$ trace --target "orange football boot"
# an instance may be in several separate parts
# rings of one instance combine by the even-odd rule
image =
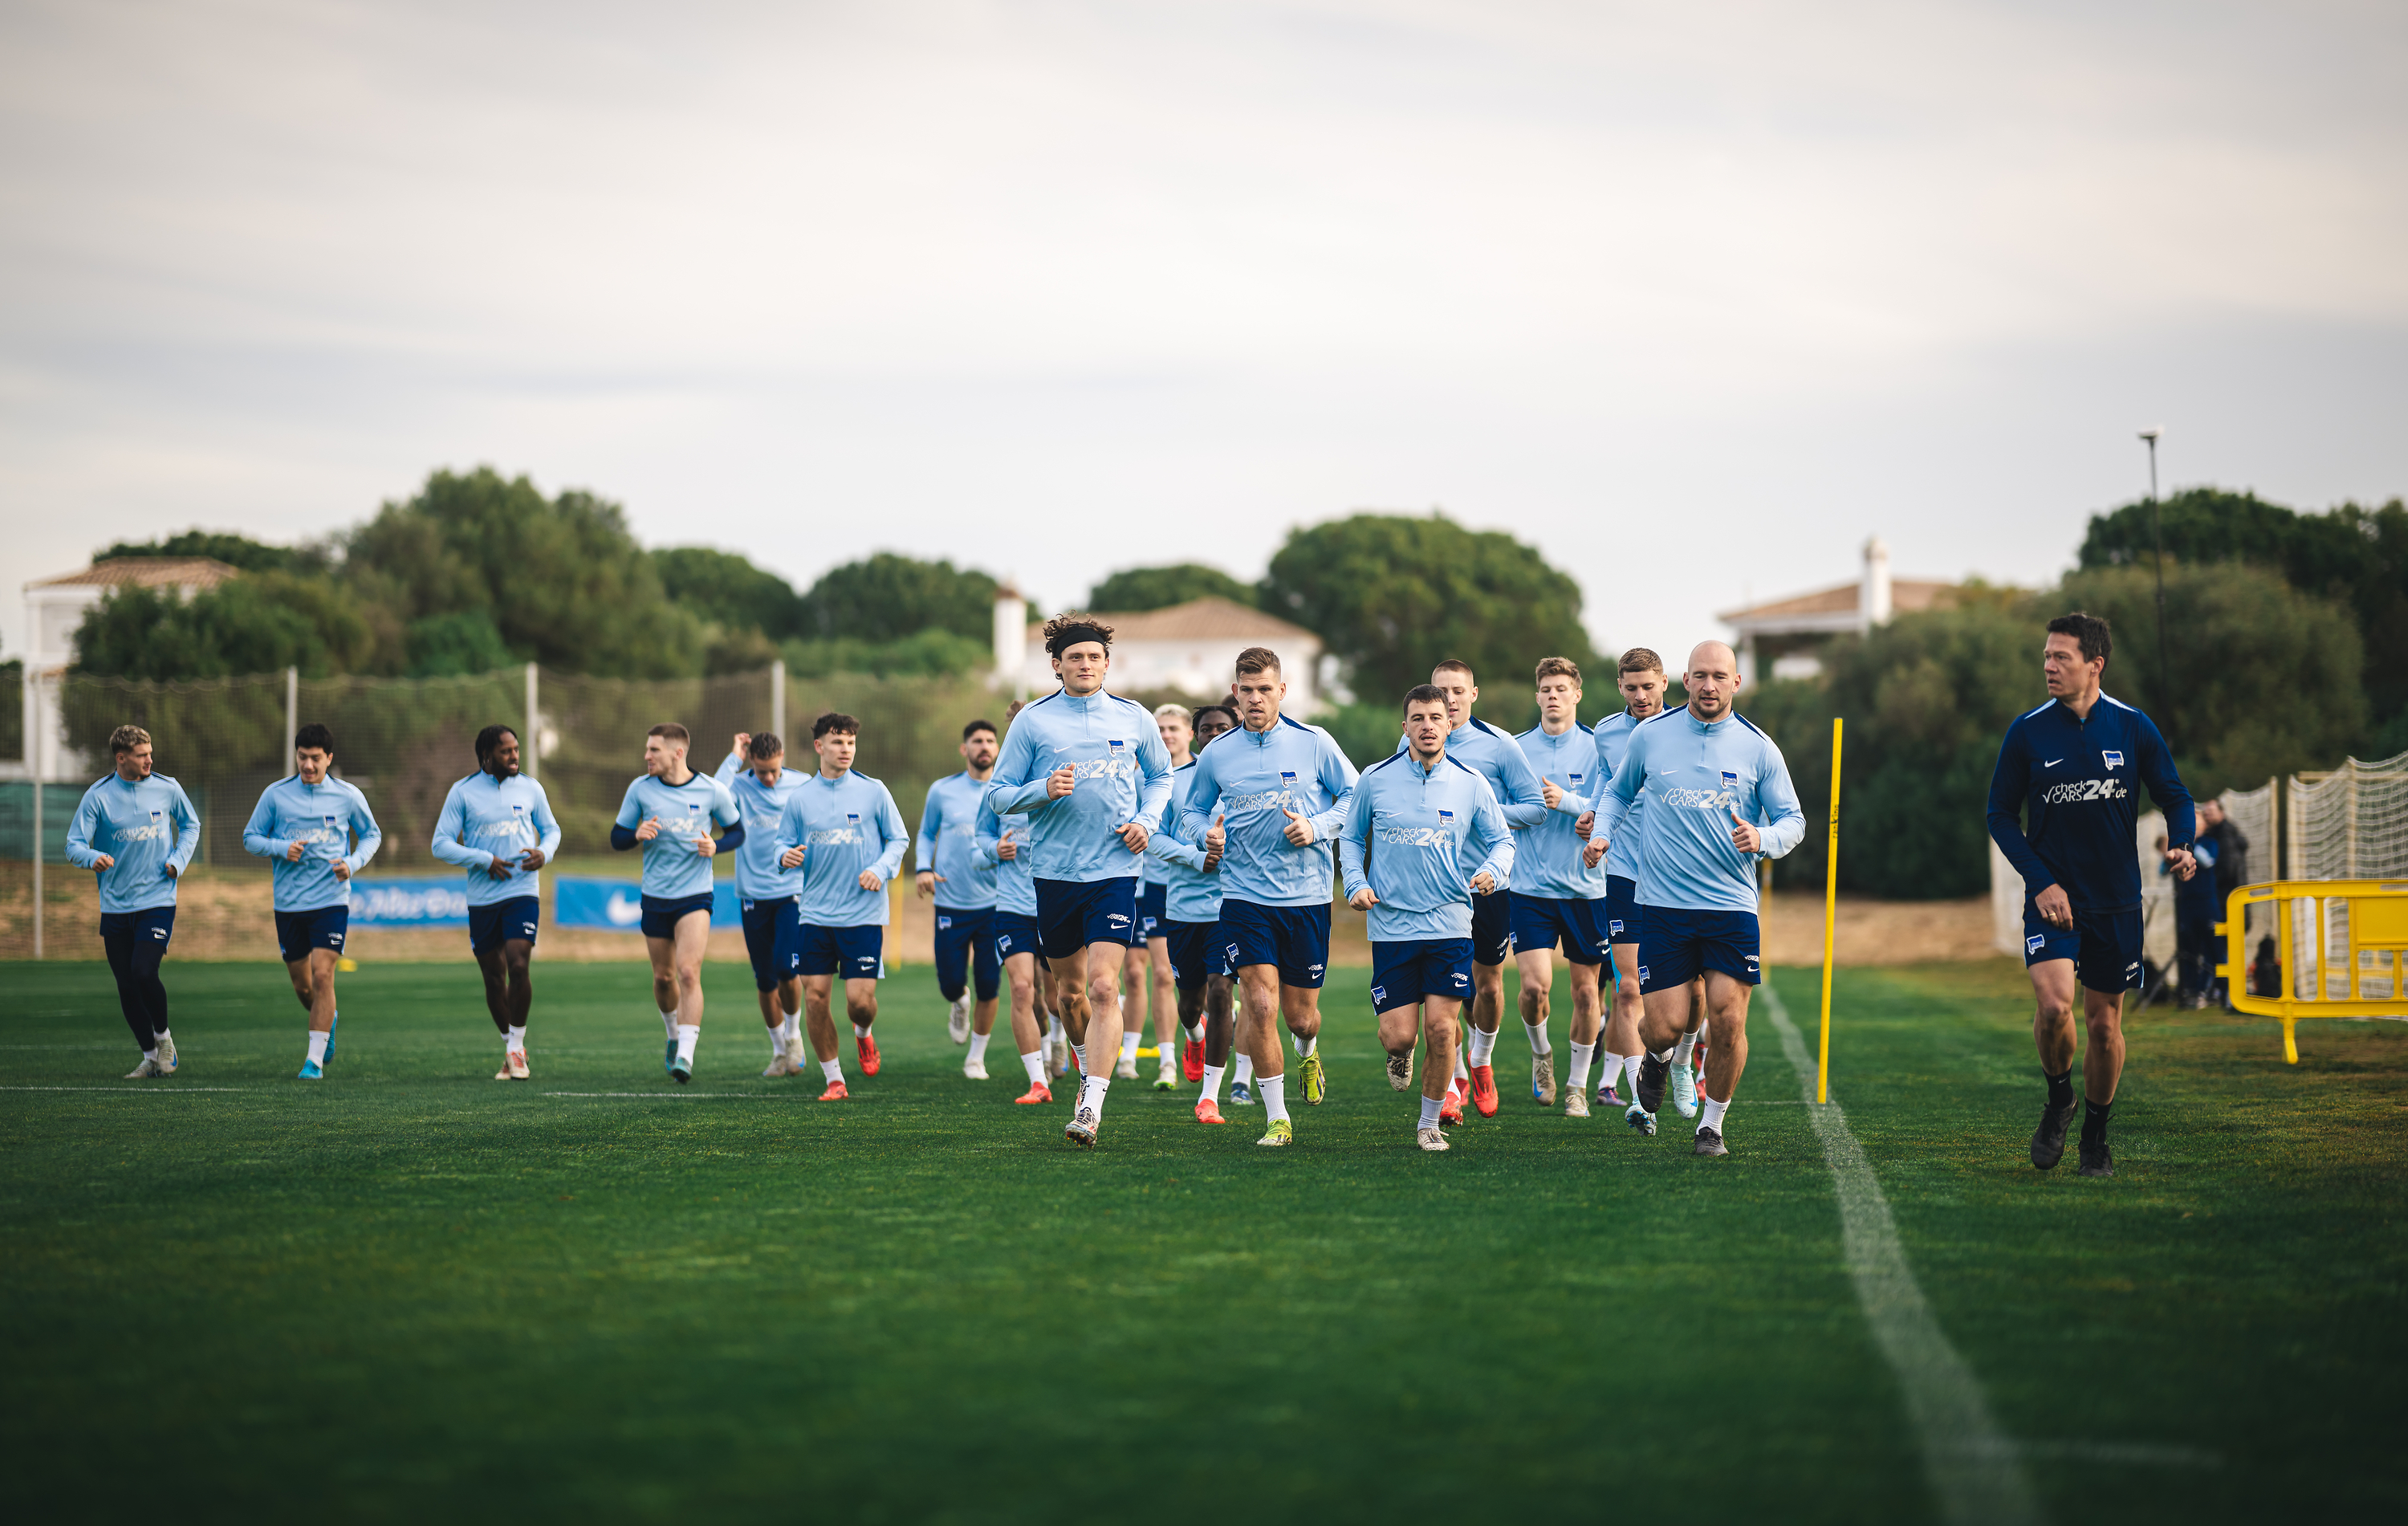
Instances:
[[[1029,1090],[1014,1100],[1016,1105],[1039,1105],[1051,1103],[1054,1100],[1051,1090],[1042,1081],[1033,1083]]]
[[[1199,1098],[1195,1106],[1195,1116],[1199,1124],[1214,1125],[1226,1124],[1227,1120],[1220,1113],[1217,1102],[1213,1098]]]
[[[1189,1040],[1183,1044],[1182,1059],[1182,1073],[1185,1080],[1191,1084],[1201,1083],[1205,1067],[1205,1055],[1203,1040]]]
[[[1498,1110],[1499,1101],[1491,1065],[1484,1064],[1470,1067],[1470,1099],[1475,1109],[1484,1117],[1494,1116]]]
[[[1459,1091],[1451,1084],[1441,1102],[1440,1120],[1443,1125],[1460,1125],[1463,1121],[1463,1114]]]
[[[873,1034],[865,1033],[856,1038],[856,1046],[859,1062],[864,1074],[873,1076],[879,1073],[881,1061],[879,1050]]]
[[[848,1100],[849,1095],[846,1083],[840,1079],[830,1083],[817,1100],[821,1101]]]

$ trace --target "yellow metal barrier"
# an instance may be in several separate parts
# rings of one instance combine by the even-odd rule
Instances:
[[[2286,1062],[2299,1062],[2294,1026],[2300,1017],[2408,1015],[2408,995],[2401,983],[2408,978],[2408,881],[2353,880],[2274,881],[2237,888],[2227,898],[2226,919],[2214,929],[2225,941],[2226,959],[2214,972],[2227,980],[2230,1002],[2237,1011],[2277,1018],[2282,1024]],[[2247,909],[2272,907],[2283,992],[2273,996],[2248,995]],[[2315,994],[2300,998],[2300,951],[2296,946],[2294,903],[2314,901]],[[2345,957],[2334,968],[2330,929],[2334,903],[2345,903]],[[2368,999],[2360,994],[2370,980],[2383,980],[2388,986],[2387,996]],[[2335,978],[2343,976],[2343,997],[2328,995]],[[2361,955],[2372,955],[2372,968],[2361,968]]]

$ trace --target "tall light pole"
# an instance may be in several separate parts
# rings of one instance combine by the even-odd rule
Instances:
[[[2146,443],[2149,465],[2149,501],[2156,568],[2156,607],[2158,665],[2160,671],[2160,691],[2156,707],[2159,714],[2171,718],[2172,697],[2168,672],[2163,578],[2163,554],[2157,463],[2157,447],[2162,432],[2157,426],[2139,431],[2138,438]]]

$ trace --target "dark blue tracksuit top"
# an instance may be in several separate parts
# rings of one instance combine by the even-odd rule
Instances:
[[[2101,693],[2086,722],[2056,698],[2016,718],[2006,731],[1989,791],[1987,818],[1990,834],[2025,881],[2027,907],[2050,884],[2062,885],[2074,909],[2107,914],[2137,909],[2141,901],[2135,780],[2143,781],[2166,818],[2169,846],[2188,847],[2195,836],[2195,810],[2155,725],[2141,712]]]

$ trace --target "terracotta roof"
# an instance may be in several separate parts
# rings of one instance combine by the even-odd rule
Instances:
[[[27,588],[71,586],[183,586],[211,588],[241,575],[240,570],[217,559],[202,557],[120,557],[93,564],[82,571],[28,583]]]
[[[1321,639],[1303,627],[1220,597],[1206,597],[1162,609],[1134,612],[1096,612],[1096,618],[1114,630],[1114,641],[1254,640],[1265,643],[1312,641],[1318,645]],[[1031,622],[1030,636],[1031,648],[1042,648],[1042,622]]]
[[[1861,583],[1851,583],[1769,603],[1720,612],[1716,618],[1731,623],[1761,624],[1791,619],[1853,615],[1859,610]],[[1956,584],[1934,580],[1893,579],[1891,585],[1893,613],[1905,613],[1949,606],[1955,602]]]

